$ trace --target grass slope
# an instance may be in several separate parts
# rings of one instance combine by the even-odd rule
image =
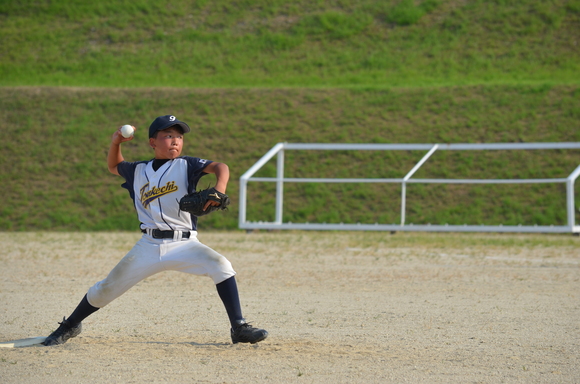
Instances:
[[[105,160],[111,134],[120,125],[129,123],[138,127],[135,141],[123,147],[127,160],[149,159],[153,154],[147,144],[146,129],[154,117],[169,112],[190,123],[194,132],[186,136],[185,154],[226,162],[233,172],[229,192],[235,203],[230,211],[202,218],[202,226],[216,228],[237,228],[238,177],[277,142],[403,143],[580,141],[580,132],[577,128],[580,111],[579,86],[464,86],[381,90],[331,89],[115,89],[8,87],[0,88],[2,132],[9,145],[0,154],[0,177],[5,191],[0,213],[0,230],[52,229],[57,230],[93,230],[134,229],[137,224],[129,196],[120,186],[122,179],[108,173]],[[491,187],[485,186],[409,186],[407,222],[463,224],[565,224],[564,185]],[[345,185],[287,184],[284,221],[394,223],[399,221],[400,192],[397,186],[349,184]],[[580,151],[527,151],[515,152],[494,152],[458,153],[440,152],[415,177],[500,178],[542,178],[565,177],[577,167]],[[402,177],[424,153],[341,152],[337,153],[295,151],[286,154],[286,176],[294,177]],[[273,221],[273,184],[252,182],[248,220]],[[274,176],[275,164],[274,160],[259,172],[259,176]]]
[[[445,0],[335,1],[227,0],[174,1],[166,3],[151,0],[53,1],[20,0],[0,2],[0,129],[6,144],[0,155],[0,180],[6,192],[0,210],[0,230],[56,229],[107,230],[137,228],[134,212],[120,179],[106,173],[105,158],[111,132],[125,122],[138,126],[137,140],[124,148],[127,159],[145,159],[152,156],[143,132],[156,115],[171,113],[190,123],[198,134],[189,136],[186,154],[227,162],[234,176],[228,192],[237,200],[239,176],[277,142],[331,142],[392,143],[580,141],[578,125],[580,114],[579,70],[580,0],[464,1]],[[411,185],[408,190],[407,222],[463,224],[564,224],[563,185],[541,185],[513,187]],[[367,222],[398,223],[400,196],[397,185],[339,185],[289,184],[285,192],[285,221]],[[513,153],[438,153],[416,177],[565,177],[577,166],[577,151],[528,152]],[[287,176],[399,177],[407,173],[422,153],[287,153]],[[273,220],[272,184],[251,184],[250,220]],[[224,214],[202,218],[205,227],[236,228],[237,207]],[[274,165],[269,163],[259,175],[273,175]]]
[[[578,41],[580,34],[580,0],[463,1],[443,0],[396,0],[384,1],[364,0],[306,1],[256,0],[174,1],[166,3],[153,0],[47,1],[2,1],[0,8],[0,85],[9,86],[31,85],[121,87],[287,87],[367,86],[380,87],[492,84],[578,84],[580,68]]]

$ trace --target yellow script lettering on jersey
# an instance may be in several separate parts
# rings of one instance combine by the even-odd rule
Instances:
[[[160,197],[176,191],[179,189],[175,184],[175,181],[168,181],[164,187],[158,187],[154,186],[148,191],[149,183],[147,183],[140,188],[140,192],[141,196],[140,199],[142,204],[144,208],[147,208],[150,203],[156,199]]]

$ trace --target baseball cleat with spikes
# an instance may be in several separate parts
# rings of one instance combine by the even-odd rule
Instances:
[[[233,344],[242,343],[249,343],[254,344],[263,340],[267,338],[268,334],[267,330],[252,327],[245,319],[237,321],[236,327],[231,329],[231,336]]]
[[[63,317],[63,321],[61,322],[59,327],[50,335],[46,339],[43,343],[46,346],[51,346],[58,345],[66,343],[69,339],[77,336],[81,333],[82,329],[82,323],[72,326],[67,319]]]

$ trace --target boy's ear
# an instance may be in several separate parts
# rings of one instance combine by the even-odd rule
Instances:
[[[155,140],[153,138],[149,138],[149,144],[151,148],[155,148]]]

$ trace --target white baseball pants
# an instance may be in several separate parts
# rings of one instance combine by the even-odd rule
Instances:
[[[195,236],[196,232],[191,232],[191,238],[176,241],[169,239],[155,239],[145,234],[126,255],[113,269],[106,278],[92,286],[87,293],[87,299],[92,306],[102,308],[120,296],[143,279],[165,270],[171,270],[211,277],[216,285],[235,275],[236,273],[227,258],[200,242]]]

